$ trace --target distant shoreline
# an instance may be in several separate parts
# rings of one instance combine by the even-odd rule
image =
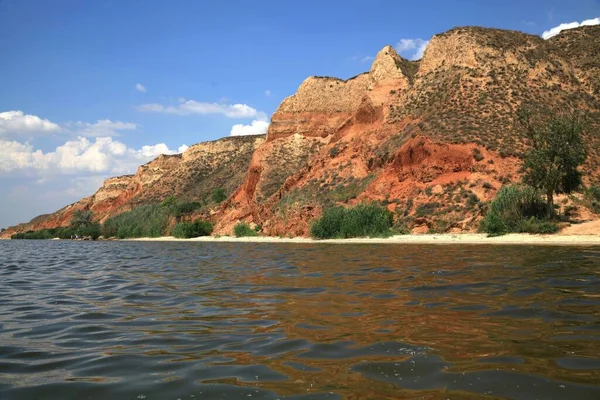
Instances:
[[[164,242],[174,241],[189,242],[208,242],[213,243],[218,242],[257,243],[289,243],[312,244],[436,244],[447,245],[451,244],[486,245],[542,245],[585,246],[600,246],[600,235],[559,235],[510,234],[494,237],[489,237],[485,234],[472,234],[434,234],[412,235],[398,235],[387,238],[358,238],[317,240],[303,237],[283,238],[266,236],[242,237],[221,236],[219,237],[209,236],[186,239],[180,239],[170,236],[151,238],[141,238],[121,239],[125,241],[141,241]]]

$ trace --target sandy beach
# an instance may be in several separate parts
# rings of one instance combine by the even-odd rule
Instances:
[[[492,245],[557,245],[580,246],[600,246],[600,235],[545,235],[511,234],[495,237],[489,237],[485,234],[429,234],[425,235],[399,235],[386,238],[361,238],[318,240],[300,237],[292,238],[284,238],[263,236],[238,238],[229,236],[215,237],[211,236],[188,239],[178,239],[171,236],[152,238],[125,239],[135,241],[174,241],[197,242],[240,242],[263,243],[296,243],[313,244],[317,243],[328,244],[438,244],[442,245],[461,244],[475,245],[479,244]]]

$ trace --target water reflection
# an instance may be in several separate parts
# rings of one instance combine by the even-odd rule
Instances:
[[[356,399],[379,398],[491,398],[598,399],[600,390],[600,248],[464,246],[309,245],[174,243],[87,243],[22,241],[0,243],[0,392],[7,398],[162,398]]]

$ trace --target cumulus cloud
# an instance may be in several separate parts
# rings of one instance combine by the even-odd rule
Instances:
[[[582,26],[586,26],[599,25],[600,23],[600,17],[590,19],[579,22],[562,23],[559,25],[543,32],[541,36],[545,39],[548,39],[559,34],[561,31],[571,29],[577,28]]]
[[[402,39],[396,44],[395,48],[397,52],[411,60],[417,60],[422,58],[429,41],[418,38],[416,39]]]
[[[250,125],[238,124],[234,125],[231,129],[230,134],[232,136],[241,136],[250,135],[265,134],[269,126],[269,122],[265,119],[257,119],[252,121]]]
[[[253,118],[262,116],[265,114],[245,104],[224,104],[200,102],[193,100],[180,99],[178,105],[163,105],[155,103],[141,105],[136,107],[137,111],[145,112],[162,113],[178,115],[190,115],[194,114],[205,115],[222,115],[228,118]]]
[[[77,135],[89,137],[94,137],[117,136],[119,135],[118,131],[125,130],[133,130],[137,129],[137,125],[133,123],[118,121],[113,121],[106,119],[104,120],[99,120],[95,123],[81,122],[82,121],[74,122],[70,122],[65,125],[67,129],[76,133]]]
[[[78,137],[77,139],[68,141],[51,152],[44,152],[29,143],[21,143],[17,141],[0,140],[0,146],[3,150],[0,154],[0,173],[23,172],[32,175],[56,174],[97,173],[123,174],[133,172],[139,165],[152,159],[161,154],[174,154],[179,151],[169,149],[165,143],[148,146],[144,146],[140,149],[129,148],[121,142],[115,140],[111,137],[96,137],[93,141],[85,137]],[[180,149],[186,148],[184,144]]]
[[[147,91],[146,87],[140,83],[137,83],[135,87],[136,91],[140,92],[141,93],[146,93]]]
[[[6,111],[0,113],[0,136],[7,136],[16,137],[26,135],[49,133],[59,133],[67,135],[93,137],[119,136],[119,131],[130,130],[134,130],[138,127],[135,123],[118,121],[114,121],[107,119],[99,120],[93,123],[77,121],[58,124],[34,115],[25,114],[21,111]]]
[[[52,133],[61,131],[60,126],[46,119],[43,119],[37,116],[25,114],[21,111],[18,110],[14,111],[10,111],[0,112],[0,135],[17,135],[39,133]]]

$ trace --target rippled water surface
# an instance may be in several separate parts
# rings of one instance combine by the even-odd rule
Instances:
[[[470,246],[320,245],[154,242],[1,241],[0,246],[0,399],[303,399],[466,399],[483,398],[538,399],[600,399],[600,248]]]

